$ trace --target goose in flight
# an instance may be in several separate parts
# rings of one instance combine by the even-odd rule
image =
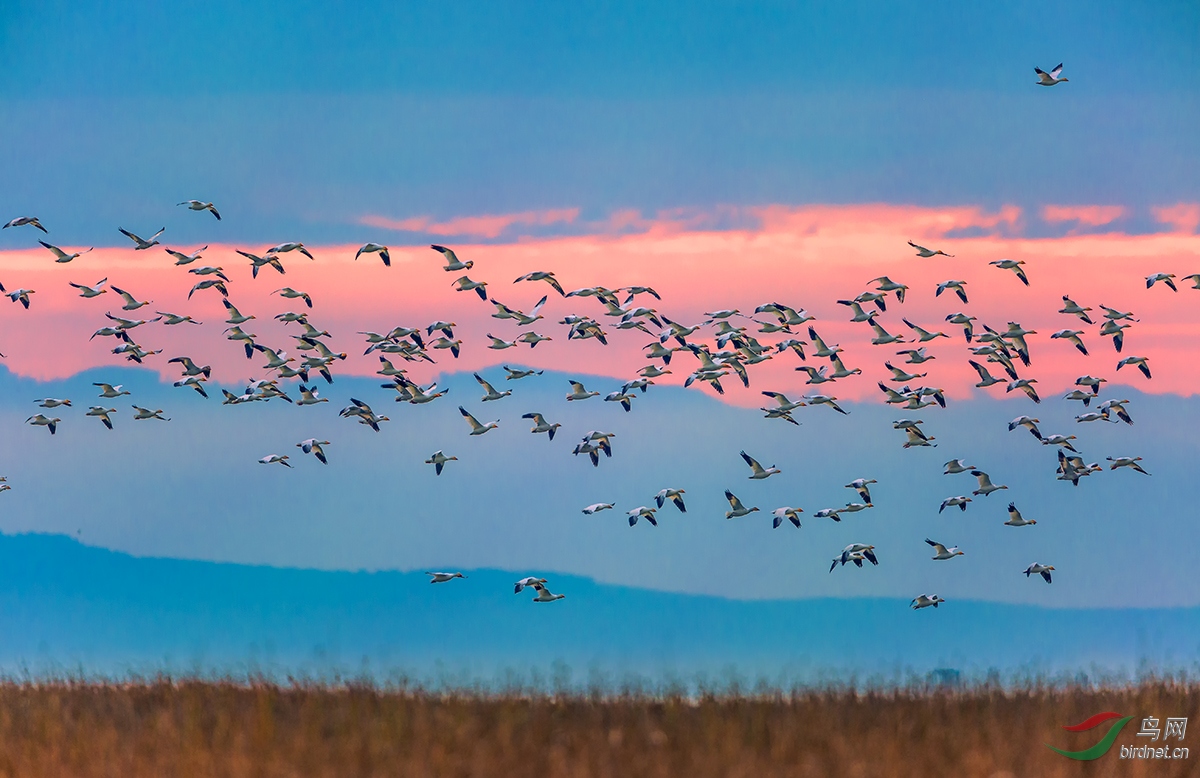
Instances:
[[[489,333],[485,336],[489,338],[491,342],[488,348],[495,350],[501,350],[516,347],[517,343],[516,341],[506,341],[500,338],[497,338]]]
[[[749,478],[752,480],[763,480],[773,475],[781,472],[781,470],[773,465],[769,468],[764,469],[758,461],[744,452],[744,450],[739,452],[743,459],[750,467],[752,472]]]
[[[755,507],[747,509],[743,504],[728,488],[725,492],[725,496],[731,507],[731,510],[725,513],[725,518],[729,519],[742,517],[759,510],[759,508]]]
[[[1107,457],[1107,461],[1114,463],[1110,466],[1110,470],[1115,470],[1122,467],[1128,467],[1142,474],[1151,475],[1136,463],[1142,461],[1142,457],[1130,457],[1120,456],[1118,457]]]
[[[1062,329],[1050,335],[1051,339],[1064,339],[1073,344],[1083,355],[1087,356],[1088,354],[1086,347],[1079,336],[1083,334],[1083,331],[1078,330]]]
[[[600,394],[598,391],[588,391],[582,383],[572,380],[569,381],[573,391],[565,397],[569,401],[585,400]]]
[[[29,295],[35,293],[35,290],[29,289],[18,289],[11,291],[7,291],[0,283],[0,293],[4,293],[13,303],[20,302],[27,311],[29,308],[30,302]]]
[[[1029,281],[1024,271],[1021,266],[1026,263],[1022,260],[1001,259],[994,261],[988,263],[1000,269],[1012,270],[1025,286],[1029,286]]]
[[[1162,282],[1173,291],[1177,292],[1178,290],[1174,281],[1176,277],[1173,273],[1155,273],[1146,277],[1146,288],[1149,289],[1157,282]]]
[[[967,503],[971,502],[972,498],[964,496],[956,496],[944,499],[939,509],[939,515],[947,507],[952,507],[956,506],[960,508],[960,510],[965,512],[967,508]]]
[[[906,427],[905,430],[907,439],[902,447],[906,449],[914,447],[935,447],[938,445],[932,442],[936,437],[927,435],[920,430],[912,427]]]
[[[1002,384],[1006,382],[1003,379],[997,378],[991,375],[987,368],[983,365],[973,360],[968,360],[969,364],[976,370],[981,380],[974,385],[977,388],[986,388],[996,384]]]
[[[435,475],[440,475],[442,472],[446,463],[450,461],[458,461],[457,456],[446,456],[441,449],[431,454],[430,458],[424,461],[425,464],[432,464],[435,468]]]
[[[196,283],[188,293],[188,300],[197,291],[201,291],[210,288],[215,288],[224,297],[228,297],[228,291],[224,281],[217,279],[207,279]]]
[[[1127,400],[1108,400],[1098,406],[1099,410],[1107,411],[1111,413],[1115,413],[1119,419],[1127,424],[1132,425],[1133,421],[1127,410],[1123,406],[1131,401]]]
[[[1075,385],[1083,387],[1088,387],[1092,391],[1093,395],[1098,395],[1100,390],[1100,384],[1107,382],[1107,379],[1094,377],[1088,375],[1076,378]]]
[[[878,562],[874,546],[860,543],[854,543],[845,547],[839,555],[833,558],[833,564],[830,569],[830,573],[839,563],[844,566],[848,562],[852,562],[861,568],[863,560],[868,561],[877,566]]]
[[[1063,294],[1062,299],[1065,306],[1057,312],[1059,313],[1078,316],[1081,320],[1090,325],[1094,323],[1087,314],[1092,310],[1090,307],[1081,307],[1068,296]]]
[[[294,251],[298,251],[310,259],[314,260],[313,256],[302,242],[286,242],[277,245],[267,250],[267,255],[277,255]]]
[[[256,278],[259,270],[264,267],[268,266],[273,267],[279,274],[286,274],[286,271],[276,255],[268,253],[264,257],[240,250],[235,251],[250,260],[252,264],[252,278]]]
[[[1004,523],[1008,526],[1019,527],[1038,524],[1036,520],[1025,520],[1022,515],[1013,502],[1008,503],[1008,511],[1009,519]]]
[[[518,277],[513,283],[517,283],[525,281],[545,281],[556,291],[562,296],[566,295],[563,289],[557,280],[553,272],[536,271]],[[634,297],[631,293],[630,300]]]
[[[109,414],[116,413],[118,409],[112,408],[105,408],[102,406],[91,406],[85,415],[93,417],[98,417],[109,430],[113,430],[113,425]]]
[[[33,226],[44,233],[48,234],[48,230],[42,225],[37,217],[17,217],[4,224],[1,229],[6,229],[12,227],[27,226],[25,225]]]
[[[1021,426],[1027,428],[1034,437],[1040,441],[1044,440],[1036,424],[1040,423],[1039,419],[1023,415],[1015,418],[1007,424],[1010,432]]]
[[[192,199],[177,204],[177,206],[186,206],[193,211],[208,211],[220,222],[221,216],[214,206],[212,202],[208,202]]]
[[[938,284],[934,297],[941,295],[946,290],[953,290],[963,303],[968,303],[968,299],[964,287],[967,282],[958,280],[948,280]]]
[[[109,287],[122,297],[125,302],[121,309],[127,311],[133,311],[148,305],[154,301],[138,301],[132,294],[113,285]]]
[[[939,255],[950,257],[955,257],[952,255],[948,254],[940,249],[932,250],[914,243],[913,241],[909,240],[908,244],[917,251],[917,256],[923,258],[930,258]]]
[[[997,485],[993,484],[988,474],[981,470],[971,470],[971,474],[978,479],[979,488],[971,493],[975,495],[989,496],[993,492],[1008,489],[1007,485]]]
[[[369,241],[358,249],[355,256],[356,262],[363,253],[378,253],[385,267],[391,267],[391,260],[389,251],[389,247]]]
[[[168,363],[177,363],[182,365],[184,370],[182,376],[195,376],[202,375],[206,378],[211,377],[211,367],[207,365],[203,366],[199,366],[187,355],[168,359]]]
[[[319,392],[314,388],[309,388],[303,383],[297,388],[300,394],[300,398],[295,404],[300,406],[313,405],[324,402],[329,402],[328,398],[319,397]]]
[[[440,253],[446,263],[443,269],[447,272],[455,272],[470,269],[474,264],[474,260],[469,260],[465,263],[460,261],[453,250],[443,246],[437,245],[431,245],[430,248]]]
[[[597,503],[588,506],[582,509],[582,513],[586,515],[592,515],[607,509],[611,509],[614,507],[614,503]]]
[[[90,286],[69,282],[71,287],[81,290],[79,296],[88,299],[96,297],[102,294],[107,293],[107,289],[102,288],[108,281],[107,277]]]
[[[288,455],[268,454],[257,461],[261,464],[280,464],[286,467],[290,468],[292,467],[287,460],[289,459]]]
[[[163,409],[155,409],[153,410],[133,405],[135,412],[133,419],[138,420],[147,420],[154,419],[162,421],[170,421],[170,418],[162,417]]]
[[[845,488],[854,489],[858,494],[864,503],[869,505],[873,504],[869,490],[869,485],[877,483],[875,479],[858,478],[845,485]]]
[[[942,603],[947,601],[936,594],[931,595],[921,594],[910,602],[911,608],[915,610],[926,608],[931,606],[937,608]]]
[[[1006,393],[1018,389],[1022,391],[1032,400],[1036,403],[1041,403],[1040,398],[1032,385],[1037,382],[1037,379],[1020,379],[1015,381],[1010,382],[1006,388]]]
[[[897,351],[896,354],[900,356],[906,356],[905,364],[920,364],[937,358],[927,353],[927,348],[923,347],[916,349],[909,349]]]
[[[881,276],[867,282],[868,285],[873,284],[877,284],[876,288],[882,293],[895,292],[898,302],[902,304],[904,303],[905,292],[908,290],[908,286],[893,281],[886,276]]]
[[[1067,77],[1060,77],[1064,65],[1061,63],[1048,73],[1042,70],[1039,67],[1035,67],[1035,72],[1038,76],[1038,80],[1037,84],[1043,86],[1051,86],[1068,81]]]
[[[34,401],[38,406],[45,409],[51,409],[62,406],[71,407],[72,403],[70,399],[46,398]]]
[[[53,436],[56,432],[57,424],[62,420],[59,418],[49,418],[44,415],[39,413],[26,419],[26,423],[35,426],[43,426],[47,427]]]
[[[446,583],[457,578],[466,579],[467,577],[460,572],[426,572],[425,574],[431,577],[430,584]]]
[[[960,312],[946,316],[945,320],[949,323],[963,326],[965,338],[968,344],[972,341],[973,335],[973,322],[977,319]]]
[[[814,512],[813,517],[816,518],[829,518],[836,522],[840,522],[841,520],[840,514],[842,509],[826,508]]]
[[[193,319],[190,315],[179,315],[167,312],[156,312],[163,320],[164,325],[172,326],[184,323],[190,323],[198,325],[202,323]]]
[[[144,239],[133,233],[119,227],[119,231],[135,243],[135,250],[145,250],[150,248],[155,245],[159,245],[158,237],[166,230],[162,228],[148,239]]]
[[[767,391],[763,391],[762,394],[775,400],[776,406],[772,408],[760,408],[767,414],[767,418],[781,417],[790,419],[790,412],[800,407],[805,407],[806,403],[802,401],[792,401],[785,395],[779,392]]]
[[[1045,436],[1041,439],[1042,445],[1056,445],[1076,453],[1078,452],[1069,441],[1077,439],[1073,434],[1065,436],[1060,434],[1053,434]]]
[[[178,266],[186,265],[194,262],[202,258],[202,252],[208,249],[206,245],[189,254],[185,254],[179,251],[164,247],[164,251],[170,255],[176,260],[174,264]]]
[[[534,424],[530,431],[535,434],[542,433],[548,433],[548,439],[552,441],[557,429],[562,426],[561,423],[549,423],[540,413],[534,412],[522,414],[522,418],[533,420]]]
[[[323,464],[328,464],[326,456],[322,446],[330,445],[330,441],[326,440],[318,440],[314,438],[310,438],[294,445],[301,449],[303,453],[307,454],[311,453]]]
[[[893,335],[885,330],[880,324],[872,319],[870,323],[875,336],[870,340],[873,345],[886,345],[896,343],[904,343],[905,341],[901,336]]]
[[[385,416],[378,416],[367,403],[352,397],[350,397],[351,405],[345,407],[339,412],[339,416],[345,418],[357,417],[361,423],[371,427],[376,432],[381,431],[378,425],[380,422],[391,421]]]
[[[202,377],[191,376],[179,381],[173,382],[173,386],[177,388],[190,387],[207,400],[208,395],[202,384],[206,379]]]
[[[668,488],[659,491],[655,496],[656,503],[658,508],[662,508],[668,501],[672,502],[680,512],[686,513],[686,507],[684,503],[682,495],[685,494],[685,489],[680,489]]]
[[[944,475],[961,473],[971,471],[975,469],[974,465],[969,465],[962,459],[954,459],[944,464]]]
[[[799,514],[803,512],[803,508],[796,508],[788,506],[784,506],[773,510],[773,516],[772,527],[777,529],[785,520],[789,521],[797,528],[801,528],[801,521]]]
[[[1130,324],[1121,324],[1114,320],[1107,320],[1101,325],[1100,336],[1112,336],[1114,348],[1118,354],[1122,351],[1124,336],[1123,330],[1130,328]]]
[[[933,340],[939,337],[950,337],[941,331],[932,332],[914,324],[906,318],[902,318],[902,322],[916,333],[919,343],[925,343]]]
[[[831,358],[838,353],[843,351],[838,344],[830,346],[825,343],[816,332],[814,328],[810,326],[808,332],[811,341],[814,347],[813,356],[820,358]]]
[[[512,394],[512,390],[506,390],[502,392],[498,392],[490,383],[477,373],[472,375],[484,390],[486,394],[482,397],[482,401],[492,401],[501,399]]]
[[[55,257],[55,262],[64,264],[70,262],[84,254],[93,251],[94,247],[82,251],[71,253],[67,253],[58,247],[44,241],[38,240],[39,244],[49,250]]]
[[[517,380],[531,376],[544,374],[544,370],[530,369],[515,369],[507,365],[501,366],[507,372],[506,380]]]
[[[1117,367],[1118,372],[1123,367],[1127,365],[1137,367],[1147,379],[1151,379],[1151,372],[1148,365],[1148,358],[1139,356],[1128,356],[1119,361]]]
[[[817,394],[803,395],[803,398],[809,405],[824,405],[844,415],[849,415],[849,412],[837,405],[836,401],[837,397]]]
[[[114,399],[122,396],[132,394],[128,391],[123,389],[123,385],[112,385],[105,383],[101,383],[97,382],[92,384],[102,390],[98,396],[105,399]]]
[[[482,435],[494,428],[498,427],[499,421],[497,420],[482,424],[462,406],[459,406],[459,411],[471,427],[470,436],[477,436]]]
[[[486,293],[487,282],[478,282],[471,280],[468,276],[464,275],[454,281],[452,284],[457,291],[475,291],[482,300],[487,301],[487,291]]]
[[[542,578],[534,577],[530,576],[522,579],[514,583],[514,594],[518,594],[526,587],[534,587],[546,583],[548,579]]]
[[[273,291],[272,294],[279,294],[281,297],[289,299],[302,299],[308,308],[313,308],[311,296],[305,292],[296,290],[290,287],[286,287]]]
[[[658,523],[655,517],[656,509],[644,506],[640,506],[627,512],[630,527],[634,527],[640,518],[644,518],[653,526],[657,527]]]
[[[604,397],[604,402],[619,402],[626,412],[630,412],[631,408],[632,402],[636,395],[618,390],[610,393]]]
[[[952,559],[959,555],[966,555],[957,546],[949,547],[927,538],[926,537],[925,542],[935,549],[935,556],[931,558],[936,561],[944,561]]]
[[[541,583],[536,583],[532,585],[538,595],[532,601],[536,603],[542,603],[551,602],[565,598],[566,594],[554,594]]]
[[[927,373],[917,374],[909,373],[905,370],[894,367],[888,360],[884,364],[885,368],[892,372],[892,377],[887,380],[899,383],[907,383],[927,376]]]
[[[1023,572],[1028,577],[1033,574],[1040,574],[1047,583],[1052,583],[1051,571],[1055,570],[1054,566],[1043,565],[1036,562],[1027,567]]]

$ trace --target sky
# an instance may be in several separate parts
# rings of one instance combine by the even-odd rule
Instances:
[[[1197,606],[1195,576],[1185,565],[1149,565],[1164,539],[1195,541],[1185,483],[1198,451],[1186,432],[1200,410],[1200,323],[1188,274],[1200,272],[1199,9],[1191,3],[899,7],[888,3],[525,4],[471,8],[413,4],[209,3],[198,6],[18,3],[0,19],[1,220],[38,215],[50,234],[25,226],[0,231],[0,285],[34,290],[29,310],[0,298],[0,416],[12,444],[0,451],[4,532],[53,531],[130,554],[334,570],[527,569],[590,577],[601,583],[745,599],[912,596],[937,587],[945,597],[1060,607]],[[863,374],[814,386],[795,368],[822,363],[787,351],[751,368],[749,388],[725,378],[725,395],[683,383],[696,360],[680,353],[628,413],[601,399],[566,403],[568,378],[609,393],[643,367],[650,333],[612,331],[609,345],[568,339],[563,316],[584,313],[616,327],[595,298],[561,297],[545,283],[511,281],[533,270],[553,271],[565,287],[652,285],[637,301],[689,326],[718,310],[777,302],[808,311],[812,327]],[[287,285],[312,294],[311,318],[339,354],[326,405],[221,407],[217,385],[236,390],[270,372],[223,337],[221,298],[161,250],[197,250],[229,276],[229,295],[261,342],[294,353],[293,326],[272,317],[304,306],[273,293]],[[907,345],[876,346],[843,304],[883,275],[910,286],[904,303],[890,295],[877,321],[908,339],[907,321],[937,332],[918,382],[945,389],[949,407],[902,411],[884,405],[878,386]],[[360,333],[453,320],[463,354],[405,366],[414,380],[451,389],[431,406],[395,406]],[[1031,366],[1041,405],[1001,386],[978,390],[961,329],[945,319],[960,310],[1001,331],[1014,321],[1030,330]],[[191,314],[201,325],[146,324],[134,332],[153,355],[138,369],[111,353],[112,338],[89,338],[121,304],[115,292],[83,300],[70,285],[103,279],[153,303],[128,315]],[[493,298],[525,311],[549,295],[536,329],[553,339],[534,348],[486,349],[488,333],[510,339],[522,331],[471,292],[456,292],[430,242],[452,246]],[[1038,416],[1046,433],[1074,434],[1087,461],[1140,455],[1151,476],[1107,469],[1074,487],[1054,479],[1055,452],[1006,422],[1022,413]],[[1129,398],[1135,425],[1075,422],[1080,403],[1061,399],[1085,373],[1107,379],[1101,398]],[[1092,326],[1058,312],[1064,297],[1133,314],[1122,354]],[[763,390],[835,395],[850,415],[815,406],[797,410],[798,427],[762,418]],[[942,476],[942,463],[963,456],[1010,489],[939,515],[940,500],[975,488],[970,476]],[[686,487],[689,512],[630,529],[623,514],[668,486]],[[842,483],[876,477],[876,506],[836,524],[810,515],[853,498]],[[96,380],[127,385],[113,432],[84,416]],[[209,400],[169,384],[180,377],[169,358],[186,354],[214,368]],[[284,241],[304,241],[316,259],[292,253],[254,279],[237,249],[260,253]],[[884,559],[878,568],[828,570],[828,559],[849,542],[874,542]],[[583,433],[616,431],[614,456],[595,468],[569,451]],[[72,398],[56,436],[22,423],[42,397]],[[393,418],[378,434],[336,415],[355,396]],[[890,421],[917,414],[938,446],[908,451]],[[554,441],[529,434],[521,414],[537,410],[565,425]],[[785,503],[805,508],[803,528],[771,530],[767,513]],[[751,484],[740,449],[781,466],[782,474]],[[725,487],[763,510],[743,520],[725,521]],[[934,564],[924,537],[964,547],[967,557]],[[333,441],[324,467],[293,445],[310,436]],[[470,439],[458,405],[501,427]],[[1032,70],[1062,63],[1068,83],[1040,88]],[[118,227],[148,236],[165,227],[160,246],[137,252]],[[421,462],[438,448],[461,457],[437,477]],[[514,394],[483,404],[473,370]],[[1019,574],[1032,561],[1056,564],[1052,586]],[[392,268],[355,249],[370,240],[391,246]],[[163,409],[170,422],[132,421],[130,403]],[[529,365],[545,374],[506,382],[500,364]],[[222,220],[175,205],[192,198],[216,202]],[[59,265],[37,240],[88,253]],[[1037,526],[1003,527],[1010,498]],[[1148,357],[1153,379],[1116,363],[1128,355]],[[968,301],[934,291],[947,279],[964,280]],[[1088,356],[1050,333],[1080,328]],[[1144,283],[1156,271],[1176,274],[1180,291]],[[988,262],[1021,259],[1031,284]],[[267,453],[290,453],[294,469],[256,464]],[[613,499],[617,510],[584,518],[582,506]],[[918,259],[908,240],[954,255]]]

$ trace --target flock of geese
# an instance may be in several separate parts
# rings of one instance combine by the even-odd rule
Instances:
[[[812,363],[795,366],[814,387],[862,374],[863,370],[844,366],[841,346],[823,340],[805,309],[767,301],[749,314],[736,309],[713,310],[696,324],[683,325],[645,301],[663,299],[652,287],[589,287],[567,292],[552,271],[541,270],[523,274],[512,283],[545,283],[551,290],[526,312],[497,301],[487,282],[469,277],[476,260],[461,260],[451,247],[432,245],[447,273],[463,273],[450,284],[455,291],[473,293],[494,309],[492,317],[517,327],[515,336],[487,334],[488,349],[500,352],[553,339],[535,330],[550,294],[580,302],[591,297],[600,317],[574,312],[559,320],[568,341],[594,339],[605,345],[619,329],[650,337],[643,349],[648,363],[630,380],[601,398],[629,412],[657,378],[670,373],[673,356],[694,359],[683,386],[701,382],[724,394],[723,380],[750,386],[749,369],[769,359],[789,357]],[[304,305],[273,317],[296,328],[294,354],[264,343],[242,327],[256,316],[243,314],[229,299],[231,280],[222,267],[200,264],[207,246],[188,253],[162,246],[167,255],[196,279],[187,297],[203,292],[219,295],[228,314],[224,336],[242,347],[248,360],[260,354],[273,377],[251,382],[239,395],[221,388],[224,405],[280,400],[302,406],[328,402],[312,382],[317,375],[331,385],[335,365],[348,356],[328,346],[329,332],[309,321],[315,300],[308,293],[285,286],[272,293]],[[870,343],[880,347],[904,345],[882,364],[891,376],[877,383],[885,402],[905,412],[947,405],[943,389],[922,384],[921,365],[933,359],[926,344],[952,335],[902,319],[904,335],[880,322],[890,303],[903,304],[910,287],[881,275],[855,297],[837,301],[871,331]],[[385,332],[362,331],[367,354],[377,353],[383,385],[399,402],[422,406],[445,396],[448,390],[411,381],[398,362],[434,362],[434,351],[458,358],[465,343],[454,335],[455,322],[437,321],[422,327],[397,326]],[[960,310],[945,317],[946,324],[961,328],[981,389],[1000,384],[1041,404],[1035,378],[1020,375],[1031,363],[1028,337],[1037,333],[1011,321],[1000,330]],[[111,337],[116,344],[111,353],[138,364],[163,352],[140,345],[137,337],[148,324],[200,326],[191,316],[156,310],[153,318],[136,312],[152,304],[102,278],[94,284],[69,283],[86,300],[112,293],[122,304],[91,337]],[[1132,367],[1151,379],[1148,359],[1123,353],[1126,334],[1138,320],[1133,313],[1101,305],[1098,311],[1064,296],[1060,313],[1081,326],[1096,327],[1099,337],[1110,337],[1119,358],[1115,370]],[[1057,479],[1075,484],[1105,468],[1087,461],[1072,444],[1076,435],[1044,434],[1036,417],[1021,415],[1009,422],[1008,430],[1027,429],[1040,444],[1057,450]],[[1081,376],[1065,399],[1085,406],[1076,423],[1133,423],[1126,399],[1099,399],[1105,377]],[[794,400],[781,392],[765,391],[764,418],[799,424],[794,415],[801,408],[819,406],[847,415],[825,388]],[[1009,488],[961,458],[944,463],[944,475],[971,474],[978,482],[975,491],[946,497],[938,508],[966,511],[973,500]],[[284,259],[296,255],[316,259],[303,242],[284,242],[257,253],[239,250],[255,280],[261,270],[285,275]],[[625,511],[631,528],[643,520],[657,528],[659,512],[668,505],[685,514],[684,488],[661,489],[648,504]],[[844,515],[872,509],[871,478],[859,478],[845,485],[857,497],[843,507],[817,509],[811,516],[840,523]],[[206,399],[212,368],[181,354],[165,360],[182,370],[175,387],[192,389]],[[595,467],[612,456],[615,433],[591,429],[574,445],[573,454],[586,456]],[[354,398],[338,414],[378,432],[389,419],[363,399]],[[855,542],[833,556],[830,572],[846,565],[880,564],[875,545]],[[73,405],[69,398],[36,399],[41,410],[26,421],[54,433],[63,419],[53,414]],[[937,446],[920,419],[902,418],[892,424],[905,435],[904,448]],[[499,427],[501,419],[483,421],[462,405],[457,406],[471,437],[483,436]],[[548,590],[546,577],[527,577],[515,583],[515,593],[532,587],[539,603],[565,598]],[[529,432],[553,439],[562,425],[538,411],[520,417],[533,423]],[[751,481],[763,481],[783,472],[741,450]],[[771,511],[773,527],[801,525],[801,507],[781,506]],[[1145,279],[1147,289],[1159,283],[1177,292],[1176,280],[1189,280],[1200,290],[1200,275],[1153,274]],[[934,296],[950,293],[969,306],[968,282],[951,278],[935,286]],[[760,511],[726,489],[727,519],[738,519]],[[1088,355],[1084,329],[1064,328],[1050,335]],[[1030,286],[1024,260],[1003,259],[988,263]],[[73,263],[93,249],[69,251],[39,239],[57,264]],[[328,440],[307,439],[294,445],[326,466]],[[161,245],[164,228],[146,238],[120,227],[137,252]],[[565,402],[586,402],[603,394],[571,379]],[[390,268],[391,256],[387,245],[371,242],[357,249],[354,260],[372,254]],[[1128,469],[1146,475],[1139,456],[1108,456],[1109,470]],[[485,404],[514,395],[475,374]],[[925,538],[940,563],[965,555],[964,550]],[[36,290],[0,286],[0,291],[28,310]],[[424,461],[438,475],[459,457],[437,450]],[[86,412],[112,430],[116,408],[93,404]],[[100,399],[111,401],[132,394],[120,385],[96,383]],[[169,422],[163,410],[134,406],[133,420]],[[543,371],[503,365],[506,382],[533,378]],[[177,205],[222,219],[214,203],[189,199]],[[1054,566],[1034,562],[1021,573],[1051,582]],[[922,593],[911,601],[912,609],[937,608],[946,599]],[[29,227],[50,234],[37,217],[18,217],[2,228]],[[1009,502],[1007,527],[1036,526]],[[1048,73],[1037,69],[1040,85],[1064,83],[1060,65]],[[293,468],[288,454],[268,453],[258,463]],[[908,241],[917,258],[955,255]],[[467,578],[461,572],[428,572],[431,584]],[[616,503],[602,502],[581,509],[587,516],[614,509]],[[760,340],[762,335],[780,336],[774,343]],[[0,476],[0,493],[12,487]]]

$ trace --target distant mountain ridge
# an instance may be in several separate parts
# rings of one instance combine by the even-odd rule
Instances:
[[[1200,647],[1200,609],[1057,609],[963,601],[915,612],[900,598],[739,601],[597,584],[587,579],[542,572],[567,599],[550,604],[532,604],[529,590],[514,596],[511,582],[532,571],[464,571],[469,578],[432,586],[421,572],[331,572],[138,557],[87,546],[63,535],[0,535],[0,668],[11,674],[262,674],[316,677],[366,674],[382,681],[403,676],[434,684],[530,682],[617,685],[634,680],[719,683],[765,681],[778,685],[848,679],[900,681],[940,668],[954,668],[971,678],[996,670],[1003,675],[1130,674],[1141,668],[1188,669]]]

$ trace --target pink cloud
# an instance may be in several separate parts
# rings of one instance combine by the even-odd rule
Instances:
[[[1173,206],[1155,207],[1152,211],[1157,221],[1172,226],[1176,232],[1191,234],[1195,233],[1200,224],[1200,204],[1194,203],[1179,203]]]
[[[420,232],[441,236],[470,236],[495,239],[515,225],[534,226],[544,226],[557,223],[572,223],[579,217],[580,209],[570,208],[539,211],[529,211],[517,213],[460,217],[441,222],[434,221],[431,217],[415,217],[398,220],[380,216],[368,215],[359,219],[360,224],[398,231]]]
[[[1046,205],[1042,210],[1042,218],[1048,222],[1076,222],[1083,226],[1095,227],[1109,224],[1125,215],[1126,209],[1122,206],[1104,206],[1100,205],[1072,206]]]

